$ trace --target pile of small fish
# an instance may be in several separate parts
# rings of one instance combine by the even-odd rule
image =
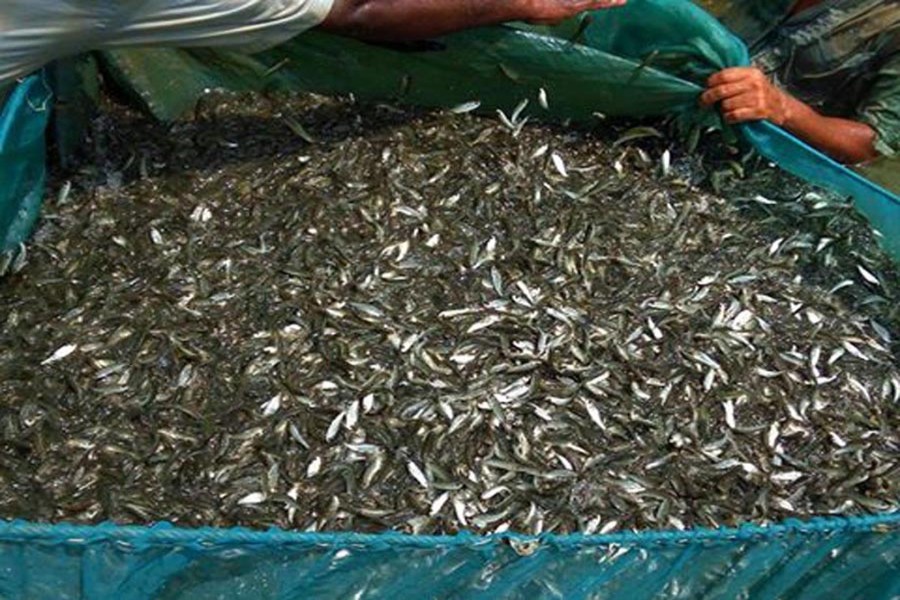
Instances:
[[[897,274],[877,248],[877,239],[843,202],[781,182],[762,194],[759,185],[721,197],[690,181],[691,157],[674,157],[662,140],[614,131],[590,132],[451,112],[422,112],[309,96],[273,98],[210,97],[192,121],[167,128],[113,106],[97,125],[94,158],[47,206],[44,222],[24,259],[0,289],[0,516],[55,521],[271,526],[308,530],[594,532],[732,525],[817,515],[895,511],[900,494],[900,371],[897,364]]]

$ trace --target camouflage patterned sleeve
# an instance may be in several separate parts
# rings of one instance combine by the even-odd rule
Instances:
[[[876,148],[881,155],[892,156],[900,154],[900,54],[896,54],[880,71],[868,95],[858,109],[858,116],[860,120],[872,126],[877,133]]]

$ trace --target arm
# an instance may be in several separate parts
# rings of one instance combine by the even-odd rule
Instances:
[[[469,28],[520,20],[545,23],[563,20],[585,11],[622,5],[626,0],[335,0],[334,6],[321,27],[325,30],[366,40],[395,42],[418,40],[434,37]]]
[[[701,96],[701,103],[707,107],[720,103],[724,118],[729,123],[739,123],[757,120],[768,120],[783,128],[844,164],[855,164],[872,160],[879,155],[875,148],[876,132],[867,124],[851,120],[824,116],[771,83],[758,68],[732,68],[720,72],[709,78],[707,91]]]

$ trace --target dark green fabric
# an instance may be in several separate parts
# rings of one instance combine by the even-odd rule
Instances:
[[[724,8],[716,13],[725,24],[751,48],[755,47],[768,35],[787,19],[791,8],[796,4],[797,0],[730,0]]]
[[[882,154],[891,155],[900,151],[900,2],[875,0],[829,0],[795,15],[788,14],[796,0],[778,0],[767,2],[745,1],[734,3],[721,19],[748,43],[754,63],[799,99],[827,115],[858,119],[871,125],[878,133],[878,149]]]
[[[900,191],[900,156],[883,157],[876,160],[859,168],[859,171],[870,180],[886,188],[893,190]]]
[[[54,91],[53,119],[51,132],[57,159],[64,168],[69,167],[76,156],[82,153],[84,144],[91,120],[95,115],[100,96],[99,81],[96,61],[92,55],[83,55],[54,63],[48,69],[48,79]]]
[[[7,100],[13,88],[10,86],[0,86],[0,113],[4,109]]]

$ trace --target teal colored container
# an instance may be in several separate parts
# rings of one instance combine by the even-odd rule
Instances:
[[[45,134],[49,121],[52,95],[48,86],[41,75],[34,75],[21,82],[9,93],[0,115],[0,195],[0,253],[10,251],[26,240],[38,218],[43,198],[46,173],[45,162],[46,153]]]
[[[743,127],[743,134],[763,156],[776,163],[783,169],[805,180],[852,199],[857,210],[867,218],[874,230],[878,232],[881,245],[896,263],[900,263],[900,198],[894,193],[833,160],[768,122],[759,122]]]
[[[151,528],[104,526],[88,527],[50,526],[21,523],[0,524],[0,598],[39,600],[328,600],[332,599],[443,600],[544,600],[750,599],[755,600],[892,600],[900,595],[900,515],[867,518],[794,521],[765,528],[752,526],[732,530],[626,533],[601,536],[547,535],[537,538],[513,535],[433,537],[400,535],[316,534],[240,530],[186,530],[163,525]]]

